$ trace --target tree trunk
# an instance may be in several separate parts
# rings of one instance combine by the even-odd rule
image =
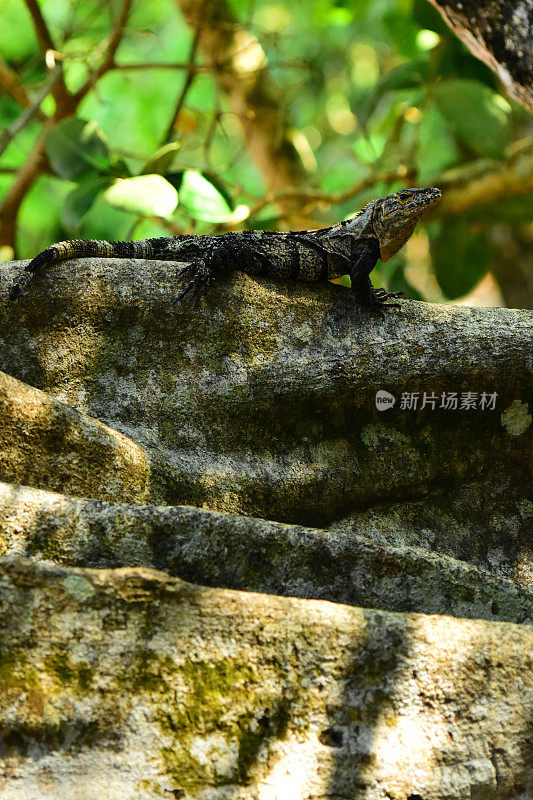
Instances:
[[[429,0],[441,14],[444,20],[474,55],[488,65],[498,76],[512,97],[533,112],[533,51],[532,47],[533,7],[529,0]]]

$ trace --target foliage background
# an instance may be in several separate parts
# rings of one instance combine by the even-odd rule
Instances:
[[[190,26],[190,0],[109,1],[47,0],[0,0],[0,126],[0,145],[5,148],[0,161],[0,227],[3,258],[28,258],[55,241],[70,238],[134,239],[185,232],[219,232],[238,228],[283,229],[321,226],[352,214],[366,202],[403,186],[434,185],[443,188],[444,201],[399,254],[373,273],[374,284],[407,291],[411,297],[440,301],[466,298],[466,302],[533,306],[531,275],[533,151],[530,116],[506,95],[494,74],[466,50],[426,0],[312,0],[308,2],[260,0],[196,0],[199,24]],[[202,49],[202,16],[208,13],[243,46],[231,60],[214,64]],[[279,121],[279,175],[272,155],[260,156],[249,145],[250,128],[263,124],[256,111],[262,102]],[[242,92],[243,113],[236,112],[222,75],[225,69]],[[35,100],[47,82],[53,85],[39,104]],[[21,118],[27,108],[34,112],[30,119]]]

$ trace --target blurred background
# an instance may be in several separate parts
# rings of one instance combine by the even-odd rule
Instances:
[[[283,0],[106,0],[0,0],[0,259],[29,258],[53,242],[69,238],[136,239],[179,233],[213,233],[244,229],[281,230],[322,227],[354,214],[368,201],[406,186],[439,186],[444,199],[396,257],[375,269],[372,282],[392,290],[402,289],[412,298],[434,301],[533,308],[533,132],[530,113],[508,96],[496,75],[464,47],[427,0]]]

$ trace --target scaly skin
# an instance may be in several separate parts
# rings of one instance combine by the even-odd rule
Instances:
[[[374,289],[369,277],[378,259],[386,262],[405,244],[421,217],[439,201],[441,194],[437,188],[405,189],[370,203],[354,217],[327,228],[309,231],[274,232],[244,231],[215,235],[183,235],[150,239],[134,242],[109,242],[94,240],[73,240],[52,245],[33,259],[17,283],[11,288],[9,297],[12,301],[21,296],[34,276],[53,263],[71,258],[90,257],[149,259],[190,262],[180,273],[187,283],[174,302],[197,298],[210,287],[219,271],[237,269],[253,275],[262,275],[286,280],[321,281],[349,274],[354,296],[360,305],[381,312],[384,307],[398,306],[385,301],[402,296],[402,292],[387,293],[384,289]]]

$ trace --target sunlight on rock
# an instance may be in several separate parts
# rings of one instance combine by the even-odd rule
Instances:
[[[511,436],[519,437],[531,426],[532,420],[532,416],[529,412],[529,408],[528,403],[515,400],[511,405],[502,412],[501,417],[502,424]]]
[[[317,766],[316,748],[310,740],[302,742],[293,742],[283,755],[275,764],[265,782],[260,785],[258,796],[258,800],[304,800],[309,797],[310,782],[316,790],[318,781],[316,780]],[[328,775],[326,774],[320,783],[324,792],[327,791]]]
[[[141,501],[147,499],[149,488],[150,463],[142,448],[127,436],[65,403],[4,373],[0,373],[0,418],[4,418],[3,448],[0,452],[0,467],[5,478],[14,483],[82,495]]]
[[[429,725],[427,718],[423,721],[418,717],[400,716],[393,721],[385,717],[378,723],[372,745],[372,752],[376,760],[376,767],[384,780],[403,784],[406,790],[416,789],[419,782],[425,786],[436,770],[433,756],[435,747],[443,747],[446,742],[445,731],[439,727],[439,721],[435,720],[435,726]]]
[[[227,742],[224,736],[220,733],[214,733],[207,736],[196,736],[191,739],[189,746],[189,753],[207,773],[211,779],[230,781],[235,780],[238,772],[238,759],[239,751],[238,744],[233,741]]]

